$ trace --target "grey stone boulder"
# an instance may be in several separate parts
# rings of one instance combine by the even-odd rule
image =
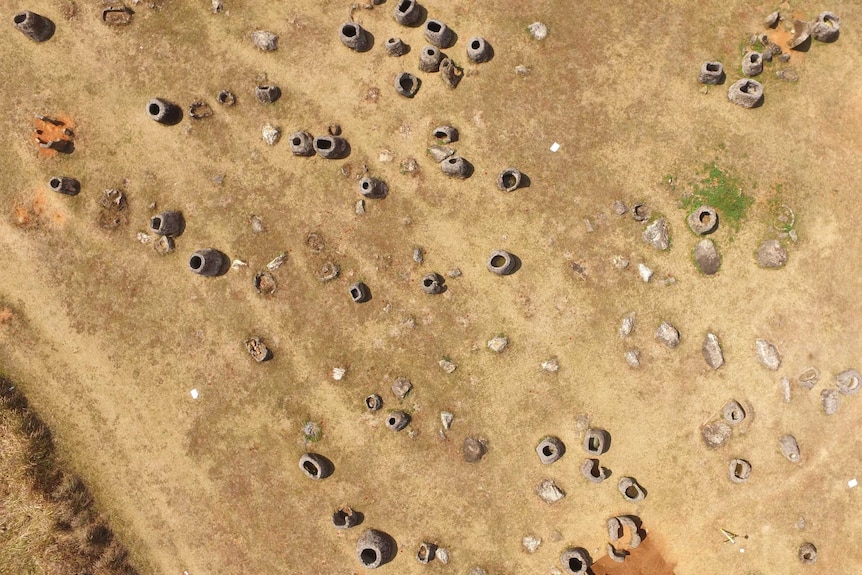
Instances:
[[[644,231],[642,235],[643,240],[658,250],[667,250],[669,247],[669,230],[667,222],[665,218],[659,218],[649,225]]]
[[[680,335],[678,330],[668,322],[663,321],[656,330],[655,337],[663,344],[672,349],[678,346],[680,341]]]
[[[714,421],[701,426],[701,435],[704,442],[709,448],[713,449],[724,445],[730,438],[732,434],[732,429],[725,421]]]
[[[704,239],[696,244],[693,253],[693,257],[697,266],[702,273],[706,275],[715,275],[720,269],[721,260],[714,242],[710,239]]]
[[[761,339],[757,339],[755,343],[755,349],[757,358],[762,365],[768,369],[775,371],[781,366],[781,359],[776,346],[766,340]]]
[[[278,37],[276,34],[262,30],[256,30],[251,33],[251,39],[253,44],[262,51],[275,51],[277,48]]]
[[[705,337],[702,347],[702,353],[707,364],[714,370],[716,370],[722,366],[724,362],[723,354],[719,339],[714,333],[708,332]]]
[[[821,404],[823,411],[826,415],[832,415],[836,413],[840,407],[841,403],[841,398],[839,392],[834,389],[828,389],[821,391]]]
[[[798,463],[800,460],[800,452],[796,438],[792,435],[788,434],[783,436],[779,439],[779,448],[783,456],[793,463]]]
[[[565,497],[565,492],[558,487],[552,479],[545,479],[538,484],[535,489],[537,496],[548,504],[552,504],[557,502]]]
[[[771,239],[763,242],[756,252],[756,259],[759,266],[764,268],[775,269],[783,267],[787,261],[787,252],[778,239]]]

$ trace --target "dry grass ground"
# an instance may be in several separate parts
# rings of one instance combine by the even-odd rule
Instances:
[[[702,93],[694,78],[702,60],[720,59],[733,82],[741,47],[775,5],[752,0],[641,2],[423,2],[430,14],[450,24],[460,37],[452,52],[467,74],[455,92],[426,74],[416,99],[401,99],[391,87],[396,72],[415,69],[422,34],[392,21],[392,2],[354,15],[376,37],[373,51],[358,55],[338,44],[337,29],[348,16],[348,2],[225,1],[229,14],[209,14],[209,2],[158,1],[137,5],[133,23],[121,31],[104,26],[92,2],[33,0],[27,8],[54,17],[58,33],[47,43],[35,45],[8,26],[0,41],[3,103],[0,241],[0,298],[9,315],[0,327],[0,362],[36,405],[144,572],[207,574],[359,572],[353,553],[358,530],[336,531],[328,522],[333,509],[348,503],[397,540],[400,554],[384,571],[425,572],[412,556],[423,539],[450,548],[452,561],[434,571],[549,572],[565,545],[582,545],[597,559],[605,553],[607,515],[637,513],[649,534],[650,550],[677,573],[802,574],[795,550],[806,539],[818,545],[821,558],[805,573],[851,573],[862,561],[858,540],[860,499],[845,483],[859,471],[860,398],[846,398],[838,414],[828,418],[819,411],[819,392],[835,373],[860,362],[859,231],[853,207],[862,179],[859,2],[847,0],[793,2],[792,8],[812,17],[827,8],[842,17],[841,39],[792,56],[799,82],[780,81],[767,66],[764,106],[747,111],[728,104],[724,86]],[[724,228],[714,235],[724,261],[717,277],[699,276],[689,256],[697,239],[686,228],[680,200],[709,161],[740,180],[755,201],[737,234]],[[341,162],[292,157],[285,140],[270,148],[259,137],[265,123],[320,134],[337,121],[353,151]],[[752,254],[761,241],[776,234],[770,207],[780,183],[780,201],[794,208],[799,239],[784,270],[759,270]],[[615,472],[611,482],[592,486],[580,477],[578,414],[611,431],[614,445],[601,462]],[[477,169],[467,181],[449,181],[425,155],[431,128],[444,122],[460,128],[459,150]],[[403,405],[412,412],[414,436],[392,433],[362,407],[362,397],[376,391],[395,408],[389,385],[402,374],[416,387]],[[164,257],[137,241],[154,204],[185,213],[188,225],[175,253]],[[42,159],[31,141],[33,113],[67,115],[75,120],[75,153]],[[610,212],[614,199],[645,202],[671,222],[672,248],[659,254],[640,240],[642,225]],[[731,397],[747,404],[752,422],[725,447],[708,452],[697,431]],[[201,97],[216,108],[213,118],[166,127],[147,119],[144,104],[155,95],[186,105]],[[324,435],[312,447],[336,463],[333,477],[313,484],[297,468],[307,420],[320,421]],[[189,253],[210,245],[250,265],[219,278],[197,277],[186,269]],[[355,216],[356,178],[364,166],[390,184],[390,195]],[[112,230],[99,228],[101,191],[112,186],[126,191],[128,223]],[[813,364],[825,382],[782,403],[777,378],[794,377]],[[275,296],[263,299],[252,290],[252,275],[284,250]],[[518,273],[502,279],[484,270],[489,251],[508,248],[524,261]],[[532,448],[547,433],[567,442],[570,453],[548,469],[540,465]],[[424,272],[461,268],[444,295],[427,297],[417,285]],[[472,67],[462,55],[466,39],[480,33],[496,48],[493,61]],[[494,188],[495,174],[511,164],[529,175],[533,185],[507,195]],[[728,363],[710,372],[699,349],[707,329],[720,335]],[[753,356],[758,336],[776,342],[784,359],[779,373],[766,371]],[[478,466],[463,462],[458,448],[468,433],[487,437],[490,451]],[[612,483],[624,474],[636,477],[650,493],[639,505],[626,504]],[[46,182],[55,173],[79,177],[83,192],[73,199],[46,191]],[[551,476],[569,495],[554,507],[537,500],[532,487]],[[257,334],[274,350],[275,360],[255,365],[241,343]],[[270,107],[255,102],[252,89],[265,74],[285,95]],[[727,460],[740,455],[755,469],[747,484],[733,485],[726,478]],[[793,466],[778,454],[777,438],[788,431],[799,439],[803,461]],[[670,351],[651,336],[662,318],[679,327],[683,342]],[[257,27],[280,34],[278,52],[260,53],[247,37]],[[387,58],[381,45],[391,34],[403,36],[414,51],[402,59]],[[372,287],[373,301],[355,306],[345,291],[358,278]],[[323,285],[314,276],[325,258],[341,265],[340,279]],[[636,310],[638,323],[629,342],[619,341],[619,319]],[[525,31],[535,19],[549,23],[549,37],[537,43]],[[501,332],[512,342],[500,356],[485,349],[485,342]],[[642,368],[631,371],[622,357],[629,345],[642,349]],[[440,409],[456,414],[446,442],[438,439]],[[238,94],[235,108],[217,107],[214,94],[225,87]],[[642,260],[657,272],[648,285],[632,269]],[[321,234],[326,248],[317,254],[304,243],[309,232]],[[544,542],[532,556],[520,547],[526,533]],[[417,175],[402,174],[398,165],[410,156],[420,163]],[[555,355],[560,372],[544,375],[538,365]],[[459,366],[450,376],[436,365],[445,355]],[[617,253],[633,262],[624,272],[610,265]],[[268,231],[253,234],[250,216],[260,215]],[[421,267],[411,260],[415,244],[428,252]],[[726,544],[719,528],[749,537]],[[0,21],[8,23],[16,6],[1,4]],[[328,376],[336,365],[349,368],[339,383]],[[586,268],[585,280],[572,272],[572,261]],[[380,162],[381,150],[392,150],[394,161]]]

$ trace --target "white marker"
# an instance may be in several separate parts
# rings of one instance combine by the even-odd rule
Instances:
[[[199,395],[198,390],[196,389],[192,389],[190,392],[190,394],[193,399],[197,399]]]
[[[557,152],[560,148],[561,147],[559,143],[555,142],[550,146],[550,151],[553,152]]]

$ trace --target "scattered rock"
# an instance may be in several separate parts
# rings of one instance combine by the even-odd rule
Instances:
[[[635,368],[640,368],[640,361],[639,359],[640,355],[640,351],[637,349],[633,349],[626,351],[625,356],[626,361],[630,367]]]
[[[680,337],[679,331],[669,323],[664,320],[657,329],[655,336],[661,343],[672,349],[679,345]]]
[[[544,372],[551,373],[556,373],[559,369],[559,363],[557,358],[552,358],[541,363],[541,368]]]
[[[355,208],[355,214],[357,215],[361,215],[365,214],[365,199],[361,199],[356,201]]]
[[[624,202],[618,200],[613,203],[613,210],[616,215],[620,216],[624,216],[628,212],[628,208]]]
[[[449,278],[456,278],[461,277],[462,273],[460,269],[458,268],[455,268],[451,269],[446,272],[446,276]]]
[[[440,417],[442,425],[445,430],[449,430],[454,419],[454,415],[449,412],[444,411],[440,413]]]
[[[535,491],[539,498],[549,504],[552,504],[564,498],[566,493],[556,486],[554,481],[550,479],[545,479],[536,486]]]
[[[417,161],[413,158],[405,158],[400,164],[400,170],[402,174],[407,174],[411,175],[417,173],[419,170],[419,166]]]
[[[412,389],[412,383],[405,378],[400,377],[395,380],[391,387],[392,392],[399,400],[403,400],[409,393]]]
[[[779,447],[782,455],[790,461],[796,463],[800,461],[800,453],[796,438],[792,435],[783,435],[779,440]]]
[[[266,266],[269,271],[274,271],[282,265],[286,259],[287,255],[285,252],[281,252],[281,253],[271,260]]]
[[[154,247],[155,251],[161,255],[166,255],[172,253],[175,249],[175,242],[173,238],[168,236],[160,236],[154,243]]]
[[[446,159],[455,154],[455,150],[449,147],[438,145],[434,145],[429,147],[427,151],[429,155],[435,162],[439,163]]]
[[[841,399],[839,392],[834,389],[827,389],[822,391],[821,392],[821,403],[823,410],[826,415],[832,415],[836,413],[840,407]]]
[[[464,461],[471,463],[479,462],[487,452],[487,449],[484,441],[474,437],[470,436],[464,439],[462,447],[462,453]]]
[[[448,564],[450,558],[448,550],[444,548],[437,548],[435,555],[436,559],[442,564]]]
[[[780,15],[779,11],[774,11],[764,18],[764,26],[767,28],[774,28],[779,21]]]
[[[644,282],[649,282],[654,272],[649,267],[642,263],[638,264],[638,271],[640,276]]]
[[[514,69],[514,70],[517,75],[524,76],[528,76],[530,73],[530,69],[523,65],[517,65]]]
[[[424,251],[422,247],[417,246],[413,248],[412,255],[413,261],[418,264],[422,264],[424,260]]]
[[[277,283],[273,275],[267,271],[261,271],[256,274],[253,281],[253,284],[257,292],[263,295],[271,295],[277,290]]]
[[[278,36],[270,32],[262,30],[256,30],[251,33],[251,37],[253,44],[261,50],[266,51],[273,51],[277,49]]]
[[[469,575],[487,575],[487,573],[483,568],[478,566],[475,566],[469,571]]]
[[[714,275],[720,269],[720,257],[713,241],[709,239],[704,239],[696,244],[693,256],[696,263],[701,272],[706,275]]]
[[[262,130],[262,135],[263,139],[267,144],[271,145],[275,145],[280,138],[280,129],[270,124],[266,124]]]
[[[841,393],[845,395],[853,395],[857,394],[862,386],[862,376],[856,369],[849,369],[840,373],[835,376],[835,382],[836,386]]]
[[[785,403],[791,403],[791,390],[790,379],[786,377],[781,377],[779,380],[779,386],[783,399]]]
[[[548,30],[546,25],[540,22],[534,22],[528,26],[528,30],[533,38],[540,41],[546,38],[548,33]]]
[[[666,219],[662,217],[656,220],[646,228],[642,235],[643,240],[658,250],[667,250],[669,247],[669,231]]]
[[[714,333],[708,332],[705,337],[702,347],[702,351],[704,358],[709,366],[714,370],[716,370],[722,366],[724,362],[723,354],[718,337]]]
[[[623,256],[619,255],[616,255],[611,258],[611,262],[614,268],[619,269],[617,270],[622,270],[627,268],[629,264],[629,260]]]
[[[632,216],[635,221],[642,222],[647,221],[651,215],[651,211],[647,205],[639,203],[633,206],[632,211]]]
[[[439,360],[438,364],[441,368],[445,372],[449,374],[453,373],[457,367],[454,363],[444,358],[444,359]]]
[[[630,502],[638,502],[642,500],[646,497],[646,493],[642,487],[637,482],[633,477],[622,477],[618,484],[618,489],[625,499]]]
[[[342,367],[334,367],[331,372],[331,376],[334,381],[341,381],[346,374],[347,369]]]
[[[500,353],[504,351],[508,345],[509,342],[507,337],[503,336],[497,336],[490,340],[489,340],[487,344],[490,349],[495,352]]]
[[[621,338],[629,336],[632,332],[634,328],[636,315],[635,312],[631,312],[624,317],[621,323],[619,330],[619,335]]]
[[[269,359],[273,356],[267,346],[257,337],[248,338],[244,343],[249,354],[259,363]]]
[[[758,339],[756,342],[756,355],[761,364],[768,369],[775,371],[781,366],[781,359],[776,347],[771,343],[762,339]]]
[[[542,540],[540,538],[531,536],[524,536],[522,539],[522,544],[525,550],[529,553],[534,553],[538,548],[541,544]]]
[[[758,52],[750,51],[743,56],[742,63],[742,71],[747,76],[756,76],[763,72],[763,55]]]
[[[777,78],[790,82],[795,82],[799,80],[799,75],[794,69],[790,68],[786,68],[781,70],[776,70],[775,74]]]
[[[725,421],[714,421],[701,426],[701,434],[702,438],[707,447],[713,449],[724,445],[730,438],[732,434],[732,429]]]

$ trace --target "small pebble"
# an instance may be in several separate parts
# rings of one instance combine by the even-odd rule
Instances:
[[[451,269],[446,272],[446,276],[450,278],[457,278],[461,276],[462,274],[461,270],[458,268],[455,268]]]
[[[556,373],[559,369],[559,363],[557,358],[552,358],[541,363],[541,367],[544,372],[551,373]]]
[[[361,199],[356,202],[355,207],[355,211],[356,215],[363,215],[365,212],[365,203],[364,199]]]
[[[457,367],[454,363],[446,359],[442,359],[437,363],[441,368],[445,372],[449,374],[453,373]]]
[[[645,264],[641,263],[637,265],[640,277],[642,278],[644,282],[649,282],[653,274],[653,270],[648,267]]]
[[[542,40],[546,38],[548,33],[548,30],[546,25],[540,22],[535,22],[529,25],[528,29],[532,37],[537,40]]]
[[[493,351],[500,353],[504,351],[508,345],[509,342],[507,337],[503,336],[498,336],[488,341],[488,347]]]
[[[639,350],[633,349],[629,350],[625,353],[625,358],[629,366],[633,368],[637,368],[640,367],[640,362],[639,358],[640,354]]]
[[[454,419],[454,415],[449,412],[443,411],[440,415],[441,421],[443,428],[447,430],[450,429],[452,423]]]
[[[422,264],[424,260],[423,248],[419,247],[414,247],[413,250],[412,255],[414,262],[418,264]]]

